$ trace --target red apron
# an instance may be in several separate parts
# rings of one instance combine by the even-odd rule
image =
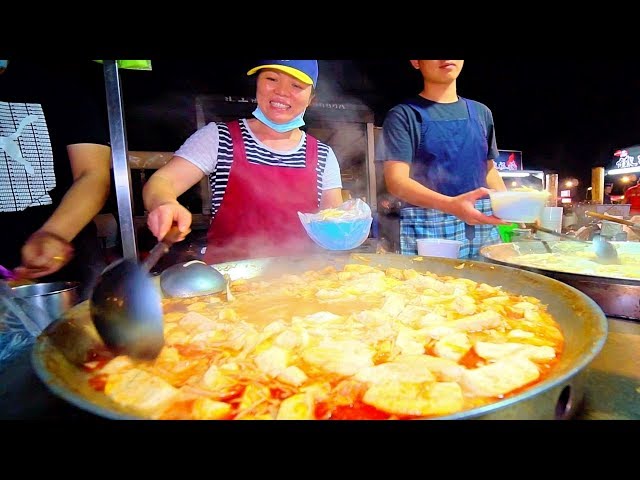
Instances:
[[[233,159],[228,182],[222,202],[207,232],[207,247],[204,257],[206,263],[211,264],[243,259],[308,253],[317,248],[304,229],[297,214],[298,210],[303,213],[316,212],[318,208],[317,191],[317,139],[307,134],[305,168],[292,168],[255,164],[247,160],[242,135],[238,121],[228,122],[233,146]]]

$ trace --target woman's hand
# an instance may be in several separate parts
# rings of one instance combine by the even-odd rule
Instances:
[[[176,224],[179,230],[182,234],[175,241],[182,241],[190,231],[190,226],[192,222],[192,214],[184,207],[177,202],[166,202],[158,206],[149,213],[147,221],[148,228],[159,241],[163,239],[173,225]]]
[[[56,234],[45,230],[38,230],[32,234],[26,242],[21,251],[22,259],[22,264],[13,271],[18,278],[23,278],[30,279],[42,277],[53,273],[59,270],[70,261],[73,256],[73,248],[71,244],[63,238]]]

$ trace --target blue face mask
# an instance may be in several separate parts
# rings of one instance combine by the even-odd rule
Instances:
[[[0,60],[0,70],[5,69],[6,69],[8,64],[8,60]]]
[[[267,118],[258,106],[252,113],[254,117],[274,130],[281,133],[287,132],[305,125],[303,118],[303,116],[306,110],[296,117],[288,122],[281,124],[275,123]]]

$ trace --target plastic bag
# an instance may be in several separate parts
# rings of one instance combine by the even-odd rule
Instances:
[[[11,288],[4,280],[0,280],[0,365],[13,357],[25,348],[30,346],[34,343],[36,338],[46,325],[46,321],[47,314],[39,310],[42,310],[34,306],[30,306],[27,302],[14,296]]]
[[[30,347],[35,341],[36,337],[29,332],[18,318],[7,310],[7,309],[0,301],[0,364],[9,360],[25,348]]]
[[[297,212],[299,217],[309,237],[318,245],[329,250],[349,250],[360,246],[369,236],[373,219],[369,205],[360,199],[349,199],[336,208],[325,209],[314,214]]]

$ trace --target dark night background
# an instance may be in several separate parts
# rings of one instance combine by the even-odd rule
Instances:
[[[616,149],[640,143],[640,129],[636,118],[640,105],[640,62],[626,62],[618,68],[604,67],[600,59],[515,59],[467,59],[458,81],[458,94],[486,104],[493,112],[499,149],[522,150],[524,168],[558,172],[561,178],[574,177],[580,181],[579,199],[591,181],[591,167],[610,166]],[[174,151],[195,130],[194,94],[214,94],[254,97],[254,78],[244,75],[252,65],[252,59],[205,61],[163,59],[152,60],[152,71],[121,71],[121,79],[129,150]],[[421,89],[421,77],[405,59],[321,60],[317,101],[340,100],[362,102],[375,111],[375,125],[381,126],[386,112],[391,106]]]

